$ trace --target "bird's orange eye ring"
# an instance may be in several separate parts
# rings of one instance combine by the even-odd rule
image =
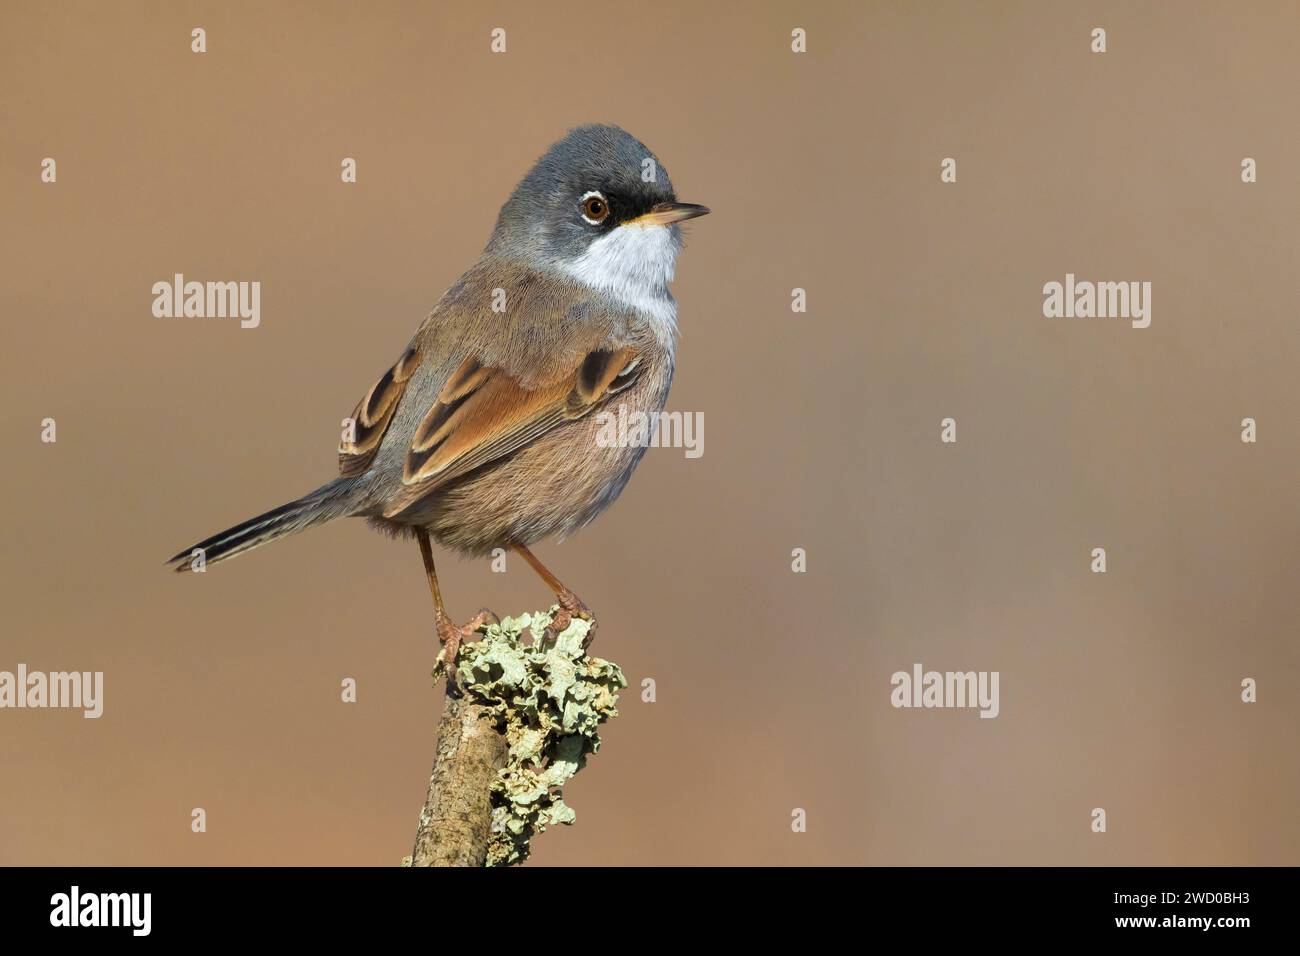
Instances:
[[[609,204],[601,193],[593,191],[585,194],[580,201],[583,218],[592,225],[599,225],[609,216]]]

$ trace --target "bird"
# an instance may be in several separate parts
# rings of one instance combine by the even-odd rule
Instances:
[[[450,681],[460,643],[497,618],[486,608],[460,626],[447,613],[435,569],[432,542],[465,556],[483,556],[499,548],[517,551],[555,594],[558,608],[551,625],[561,631],[576,617],[595,623],[590,608],[531,552],[532,545],[552,536],[562,539],[591,521],[617,499],[645,451],[644,444],[599,441],[601,411],[656,413],[663,409],[673,377],[677,334],[677,304],[669,288],[683,241],[680,223],[710,213],[708,207],[678,201],[665,167],[643,143],[616,125],[590,124],[570,129],[539,158],[507,198],[480,258],[443,294],[390,367],[366,391],[345,423],[338,451],[338,476],[293,501],[209,537],[168,559],[177,572],[202,569],[300,531],[343,517],[359,517],[390,536],[416,538],[434,606],[435,628]]]

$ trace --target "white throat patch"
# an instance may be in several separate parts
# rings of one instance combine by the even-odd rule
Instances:
[[[589,287],[606,293],[647,318],[657,338],[670,344],[676,331],[676,305],[667,285],[674,277],[677,246],[668,227],[627,224],[598,239],[578,258],[561,266],[564,272]]]

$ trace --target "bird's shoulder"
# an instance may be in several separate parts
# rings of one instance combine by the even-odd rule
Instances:
[[[557,421],[583,413],[611,390],[625,388],[638,368],[672,361],[671,347],[642,316],[613,299],[570,278],[510,260],[485,256],[446,291],[399,358],[364,395],[352,416],[354,434],[339,447],[340,472],[345,475],[361,474],[371,466],[392,423],[405,442],[413,433],[439,425],[475,391],[484,405],[480,420],[496,405],[541,416],[548,408]]]
[[[501,369],[526,388],[540,387],[572,373],[592,350],[634,345],[652,336],[639,314],[604,294],[558,272],[499,257],[484,256],[447,290],[415,335],[411,345],[431,364],[458,363],[472,357],[482,365]]]

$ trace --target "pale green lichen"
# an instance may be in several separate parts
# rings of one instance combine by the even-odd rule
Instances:
[[[522,862],[529,854],[531,837],[556,824],[572,824],[576,814],[563,800],[562,786],[585,765],[587,755],[600,747],[599,724],[617,715],[618,691],[628,685],[620,668],[611,662],[587,656],[583,647],[591,624],[576,617],[558,636],[547,629],[559,608],[554,606],[549,613],[527,614],[485,627],[477,641],[463,643],[456,657],[456,683],[470,701],[491,707],[508,742],[508,759],[492,789],[493,823],[487,866],[505,866]],[[444,667],[441,656],[433,674],[437,677]],[[525,631],[531,632],[531,641],[524,640]]]

